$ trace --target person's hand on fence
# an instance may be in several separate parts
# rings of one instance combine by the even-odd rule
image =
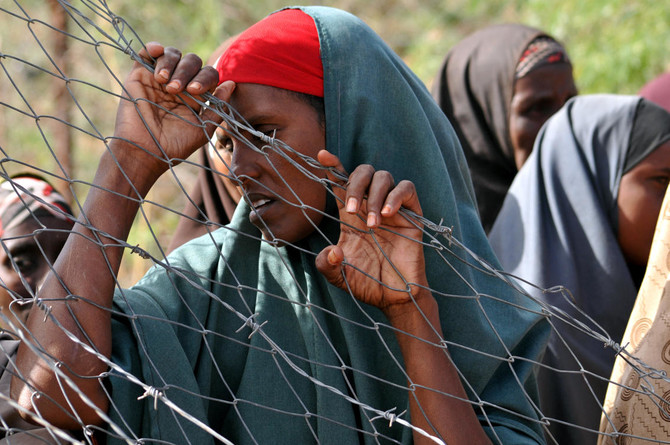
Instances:
[[[333,284],[349,291],[359,300],[377,307],[383,311],[394,328],[403,358],[408,379],[416,388],[410,399],[410,416],[413,424],[428,435],[416,431],[413,436],[416,444],[435,443],[429,435],[435,435],[448,443],[490,444],[470,404],[455,367],[442,344],[443,335],[436,300],[428,289],[422,240],[422,224],[400,213],[401,206],[422,217],[422,211],[414,184],[408,180],[396,184],[388,171],[376,171],[370,164],[356,167],[346,183],[329,172],[328,179],[343,187],[332,186],[338,199],[339,217],[341,222],[339,239],[337,245],[327,247],[320,252],[316,260],[317,269]],[[336,156],[322,149],[316,159],[323,165],[344,173],[344,168]]]
[[[332,284],[344,289],[350,289],[354,296],[364,302],[375,306],[387,313],[407,304],[413,305],[412,297],[428,296],[424,257],[422,243],[422,224],[417,221],[412,221],[399,212],[401,206],[421,216],[421,208],[414,184],[408,180],[396,184],[388,171],[376,171],[371,165],[361,165],[354,170],[346,184],[330,173],[328,178],[346,188],[333,187],[334,192],[342,202],[338,201],[339,215],[341,222],[340,237],[337,245],[327,247],[318,256],[316,261],[317,267]],[[341,172],[345,171],[338,158],[323,149],[318,155],[318,161],[326,167],[332,167]]]
[[[37,298],[49,302],[47,316],[43,309],[47,305],[34,305],[26,322],[26,329],[45,352],[38,354],[23,344],[17,352],[16,364],[18,371],[11,387],[12,396],[24,409],[23,414],[29,421],[33,413],[57,426],[68,429],[78,427],[81,423],[101,425],[109,403],[108,394],[98,379],[108,368],[108,363],[99,356],[110,357],[112,348],[111,314],[105,308],[111,307],[119,267],[128,235],[140,206],[141,199],[170,164],[166,160],[184,159],[205,142],[221,119],[212,109],[202,110],[197,101],[182,93],[186,92],[196,97],[212,91],[219,99],[228,100],[235,86],[233,82],[227,82],[217,89],[218,73],[211,67],[202,68],[202,61],[195,55],[182,56],[177,50],[162,47],[158,44],[149,44],[140,55],[147,60],[156,59],[154,74],[140,62],[135,63],[124,85],[124,97],[119,105],[114,137],[101,157],[92,188],[85,201],[79,220],[52,269],[40,288]],[[62,372],[74,381],[76,386],[63,385]],[[52,359],[57,361],[64,371],[54,370]],[[81,296],[87,303],[73,301],[73,296]],[[71,341],[76,336],[81,342]]]
[[[202,95],[209,92],[227,102],[234,89],[234,82],[226,82],[217,89],[219,78],[217,71],[211,66],[202,67],[202,60],[194,54],[182,55],[179,50],[156,43],[149,43],[138,53],[147,63],[154,66],[154,73],[137,61],[125,81],[123,94],[117,114],[114,138],[118,141],[126,141],[121,151],[116,150],[114,155],[122,157],[129,153],[135,164],[142,164],[143,175],[160,176],[168,167],[168,159],[174,163],[186,158],[195,150],[205,144],[216,126],[223,119],[210,109],[203,109],[193,97],[202,100]],[[136,146],[137,150],[128,149]]]

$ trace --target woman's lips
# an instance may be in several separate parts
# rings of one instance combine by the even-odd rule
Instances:
[[[247,200],[250,204],[252,208],[251,212],[249,216],[251,222],[258,226],[263,226],[261,220],[266,212],[272,205],[276,201],[264,195],[257,195],[251,194],[247,196]]]

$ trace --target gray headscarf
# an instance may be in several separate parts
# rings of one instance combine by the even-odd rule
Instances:
[[[505,270],[542,288],[563,285],[571,292],[573,303],[559,293],[543,293],[530,289],[541,299],[617,342],[621,339],[638,290],[617,240],[618,218],[617,199],[621,177],[670,137],[670,114],[640,97],[609,95],[592,95],[574,98],[546,123],[538,135],[532,154],[513,182],[489,238]],[[554,317],[555,328],[559,334],[553,333],[544,361],[546,365],[562,370],[580,371],[580,365],[602,378],[588,378],[588,387],[583,373],[567,374],[541,369],[540,374],[540,389],[543,415],[598,430],[602,402],[615,356],[613,349]],[[550,431],[558,443],[595,443],[596,434],[553,423]]]

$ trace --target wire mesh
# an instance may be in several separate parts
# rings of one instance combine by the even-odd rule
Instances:
[[[37,297],[24,278],[22,287],[31,289],[30,297],[20,296],[5,278],[0,285],[13,300],[2,310],[2,342],[4,364],[0,395],[3,415],[0,427],[7,443],[102,443],[106,442],[147,443],[258,443],[275,434],[277,444],[287,440],[283,421],[301,419],[301,440],[334,442],[344,437],[355,437],[362,443],[404,443],[414,433],[444,443],[435,430],[418,428],[407,412],[407,406],[388,406],[378,401],[415,399],[422,385],[410,379],[393,339],[398,329],[351,294],[345,309],[328,300],[313,301],[313,283],[294,268],[295,255],[313,262],[320,250],[300,242],[286,244],[273,237],[270,225],[264,238],[200,217],[209,232],[193,246],[196,266],[184,263],[185,256],[166,256],[170,229],[161,228],[158,218],[192,218],[180,212],[190,198],[190,185],[198,169],[205,168],[192,159],[167,159],[171,201],[160,194],[134,198],[139,206],[138,225],[144,236],[139,242],[110,236],[83,220],[77,224],[90,230],[90,242],[100,249],[117,246],[125,248],[134,265],[120,271],[114,307],[101,307],[127,335],[115,337],[112,349],[131,350],[126,355],[101,352],[90,339],[72,333],[72,326],[61,326],[50,310],[57,300]],[[131,58],[153,71],[152,65],[137,55],[144,43],[123,18],[116,15],[105,1],[57,2],[69,19],[69,30],[57,29],[44,9],[18,0],[0,7],[3,21],[24,32],[19,40],[6,35],[1,55],[3,136],[0,176],[11,183],[13,174],[24,169],[39,173],[71,193],[76,216],[82,212],[85,197],[95,188],[91,172],[70,172],[54,147],[53,126],[65,126],[79,143],[91,147],[93,160],[109,148],[113,121],[99,104],[123,101],[123,79]],[[506,392],[519,393],[530,410],[521,414],[503,403],[491,403],[471,374],[458,371],[470,403],[493,443],[505,443],[500,417],[520,419],[544,432],[544,439],[522,432],[533,440],[557,443],[548,426],[566,420],[545,417],[537,401],[527,369],[574,375],[584,386],[584,403],[603,405],[592,389],[592,381],[608,382],[610,375],[597,375],[582,366],[576,356],[574,369],[552,369],[514,350],[519,345],[510,345],[495,311],[516,314],[510,318],[548,320],[554,336],[567,327],[583,332],[584,341],[602,345],[627,363],[636,376],[618,384],[667,416],[668,393],[661,393],[654,381],[668,382],[665,371],[649,366],[626,351],[584,313],[578,320],[535,297],[543,292],[571,302],[569,292],[564,288],[541,289],[496,269],[455,235],[450,227],[403,209],[407,222],[423,232],[422,248],[441,261],[444,272],[459,277],[458,295],[441,288],[430,288],[435,297],[466,306],[488,323],[483,337],[492,344],[462,343],[446,335],[429,344],[452,361],[451,354],[497,364],[498,373],[508,374]],[[9,397],[9,381],[13,375],[25,381],[29,377],[13,368],[18,343],[41,359],[66,394],[76,393],[102,420],[96,425],[71,414],[69,427],[55,426],[37,412],[32,415],[33,426],[17,419],[16,413],[26,409]],[[286,163],[335,200],[346,177],[270,135],[255,130],[229,105],[209,94],[195,103],[217,111],[229,133],[242,140],[280,176]],[[26,327],[20,314],[33,305],[45,322],[60,326],[67,337],[106,365],[106,371],[90,378],[110,399],[109,409],[100,409],[62,361],[54,360]],[[300,210],[306,220],[323,219],[312,223],[321,247],[333,242],[324,226],[340,224],[377,244],[382,261],[396,267],[382,247],[387,237],[404,236],[381,228],[370,233],[302,201],[302,190],[291,190],[290,196],[275,196],[286,205]],[[293,277],[293,282],[256,288],[247,281],[247,268],[273,276],[267,265],[245,260],[247,239],[277,260],[274,265]],[[6,270],[22,277],[25,272],[10,244],[18,239],[36,240],[55,231],[42,223],[38,231],[2,239]],[[83,68],[76,75],[64,71],[51,54],[50,41],[59,36],[67,39]],[[353,335],[375,343],[361,349],[394,369],[358,368],[350,350],[342,347]],[[47,84],[53,81],[65,87],[75,110],[70,120],[62,120],[51,106]],[[653,443],[670,443],[670,437],[662,439],[631,434],[625,428],[609,429],[604,443],[631,443],[635,439]],[[509,299],[481,291],[468,274],[486,277],[515,298]],[[185,352],[156,350],[155,337],[174,335],[184,346]],[[171,426],[174,437],[149,437],[137,435],[136,424],[152,423],[146,432]],[[171,360],[192,363],[194,377],[169,375]],[[132,270],[153,268],[150,276],[133,290],[126,290]],[[302,338],[318,338],[317,355],[300,355]],[[238,186],[253,179],[211,171]],[[259,312],[250,301],[261,301],[281,313]],[[96,304],[85,296],[68,294],[63,301]],[[228,326],[214,330],[208,319],[216,313]],[[231,231],[241,238],[238,248],[224,246]],[[371,387],[394,395],[388,399],[364,393]],[[416,284],[402,277],[397,292],[404,292]],[[597,430],[577,423],[570,427],[590,431],[595,444]],[[388,284],[358,268],[358,272],[383,287]],[[16,148],[25,143],[40,148],[27,153]],[[116,358],[135,356],[141,368]],[[294,317],[300,324],[283,324],[276,319]],[[301,334],[286,332],[287,326],[310,330]],[[244,375],[273,377],[249,382]],[[146,290],[161,276],[154,295]],[[30,396],[36,400],[47,396],[35,390]],[[210,152],[220,153],[213,138]],[[205,135],[208,122],[199,122]],[[324,179],[327,169],[334,179]],[[53,272],[53,258],[46,263]],[[333,431],[325,440],[324,431]]]

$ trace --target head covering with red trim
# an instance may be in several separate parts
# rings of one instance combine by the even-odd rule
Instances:
[[[515,79],[522,78],[535,69],[546,64],[563,63],[572,64],[564,47],[554,39],[548,36],[539,36],[530,43],[523,53],[516,68]]]
[[[320,97],[324,96],[323,79],[323,65],[321,60],[319,38],[313,18],[298,9],[285,9],[274,13],[252,26],[242,33],[238,37],[224,53],[216,65],[220,82],[231,80],[237,83],[251,83],[271,86]]]
[[[0,184],[0,237],[7,230],[20,224],[29,218],[39,218],[43,216],[52,216],[64,220],[73,221],[71,209],[62,195],[55,190],[47,181],[34,175],[18,175]]]

